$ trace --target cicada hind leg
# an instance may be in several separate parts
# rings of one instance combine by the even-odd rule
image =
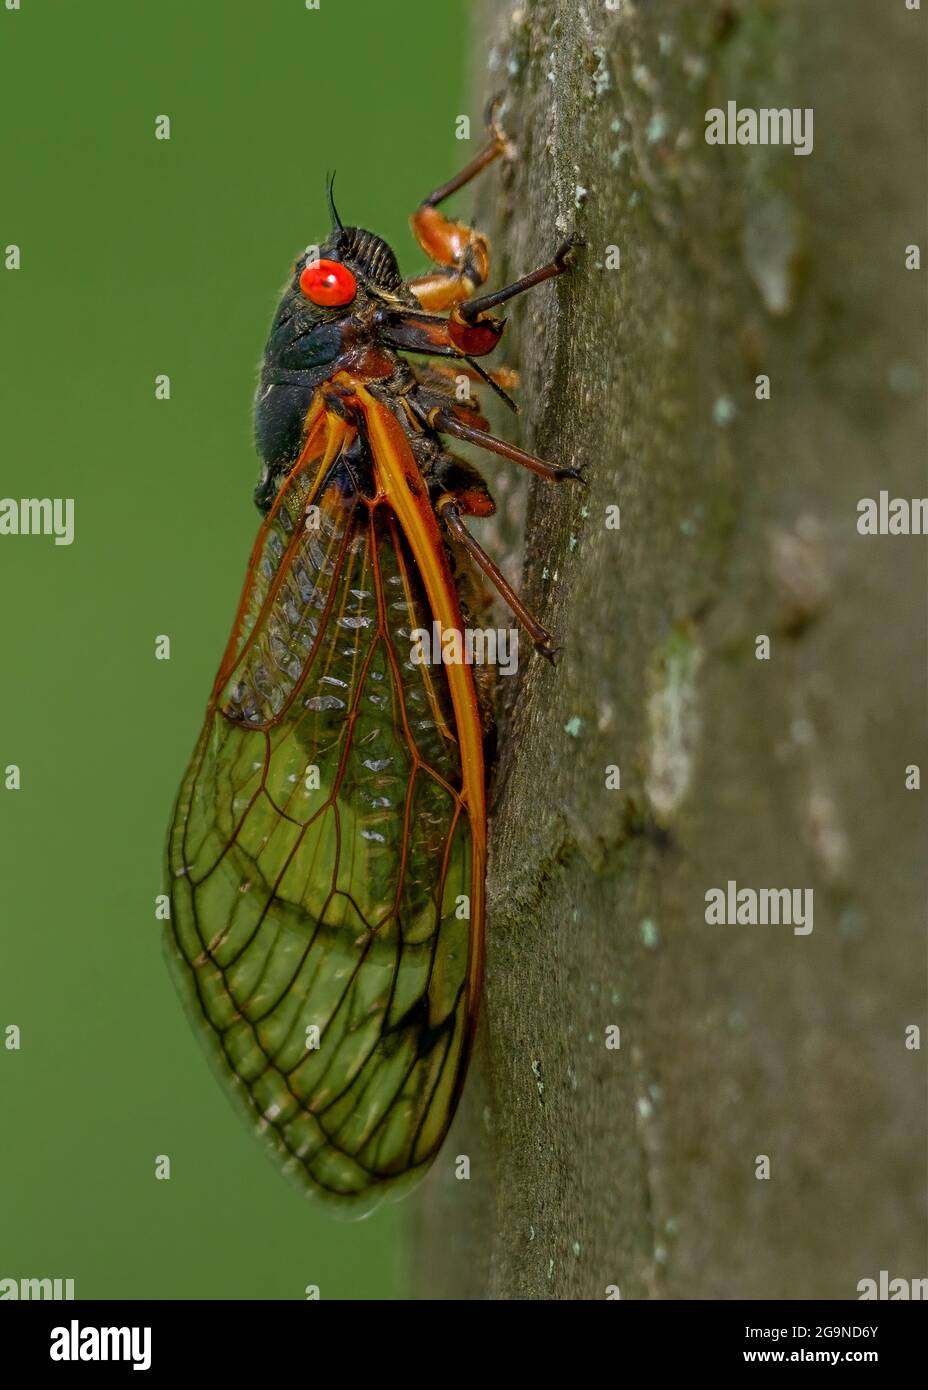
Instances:
[[[499,568],[464,524],[462,515],[486,515],[488,509],[466,492],[446,492],[436,500],[435,508],[447,527],[450,536],[470,557],[492,584],[531,638],[536,650],[554,664],[557,652],[552,636],[534,616],[516,591],[509,583]]]

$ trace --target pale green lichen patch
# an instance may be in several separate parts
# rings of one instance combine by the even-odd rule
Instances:
[[[668,129],[668,122],[665,113],[657,111],[653,113],[648,123],[646,134],[646,138],[649,144],[655,144],[661,142],[666,137]]]
[[[640,924],[639,931],[642,942],[646,949],[655,950],[658,946],[660,942],[660,934],[659,929],[655,921],[651,918],[644,918]]]
[[[605,48],[600,46],[593,49],[593,54],[597,64],[593,74],[593,89],[595,98],[599,99],[612,89],[612,79]]]
[[[743,235],[743,251],[745,263],[768,311],[775,316],[786,315],[793,307],[796,289],[796,272],[799,255],[799,218],[788,197],[778,189],[770,189],[758,178],[758,196],[749,199]]]
[[[645,791],[658,823],[665,826],[671,821],[686,797],[692,783],[694,763],[700,734],[699,702],[696,682],[702,659],[702,649],[685,633],[676,630],[656,651],[649,674],[649,694],[647,702],[648,743]]]

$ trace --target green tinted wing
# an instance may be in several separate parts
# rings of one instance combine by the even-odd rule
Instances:
[[[234,639],[175,809],[167,852],[172,895],[169,945],[190,1010],[228,1080],[284,1164],[310,1187],[359,1198],[428,1164],[445,1134],[463,1076],[475,1004],[467,988],[471,923],[473,832],[462,798],[459,749],[444,669],[413,664],[409,632],[432,622],[420,582],[392,511],[359,496],[343,463],[336,463],[318,498],[317,528],[303,524],[309,486],[303,473],[287,482],[255,550]]]

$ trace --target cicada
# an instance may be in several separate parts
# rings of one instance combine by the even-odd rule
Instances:
[[[465,556],[492,580],[543,654],[552,655],[552,642],[463,523],[463,516],[491,514],[495,507],[480,473],[445,447],[448,436],[468,440],[554,480],[579,476],[491,436],[467,382],[481,379],[504,395],[505,371],[492,376],[475,361],[497,347],[504,325],[490,310],[569,267],[571,242],[561,246],[548,264],[497,292],[475,296],[489,274],[488,242],[480,232],[444,216],[438,205],[508,149],[505,135],[491,117],[489,143],[465,169],[425,199],[411,218],[413,233],[437,268],[404,281],[391,246],[369,231],[341,224],[329,184],[330,235],[297,259],[271,325],[256,401],[256,444],[264,464],[254,498],[264,516],[198,743],[177,797],[167,851],[170,904],[168,951],[193,1018],[229,1083],[280,1159],[306,1189],[364,1203],[421,1175],[441,1147],[461,1092],[475,1028],[482,973],[487,838],[484,745],[487,728],[471,665],[415,661],[409,635],[433,625],[461,632],[465,620],[456,580]]]

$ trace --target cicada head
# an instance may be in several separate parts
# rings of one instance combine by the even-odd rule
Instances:
[[[278,306],[264,354],[255,415],[256,444],[264,462],[255,500],[262,511],[270,505],[281,476],[301,448],[303,419],[316,388],[338,369],[340,361],[356,360],[358,353],[372,352],[384,374],[390,375],[390,360],[378,346],[378,312],[388,303],[414,309],[416,302],[405,288],[393,250],[386,242],[365,229],[343,226],[336,213],[326,242],[309,246],[294,262],[289,280]]]
[[[355,227],[338,227],[323,245],[310,247],[295,261],[290,289],[292,294],[302,300],[310,315],[315,308],[323,319],[349,317],[362,318],[366,307],[374,300],[378,305],[385,300],[413,304],[404,286],[395,254],[387,242],[366,229]]]

